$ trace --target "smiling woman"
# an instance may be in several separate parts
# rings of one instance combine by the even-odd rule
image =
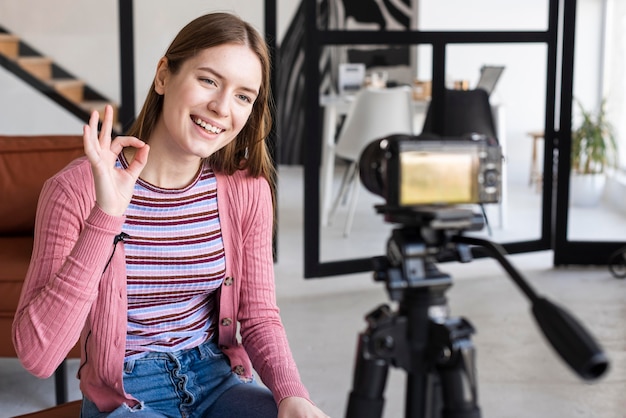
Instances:
[[[86,156],[73,161],[44,185],[36,223],[33,256],[14,321],[13,340],[21,363],[36,376],[50,376],[79,338],[83,356],[78,373],[83,394],[81,417],[131,416],[160,417],[177,415],[211,417],[327,417],[310,400],[294,362],[276,303],[273,272],[272,241],[274,226],[272,167],[265,141],[271,126],[269,103],[269,56],[265,42],[256,30],[233,14],[217,13],[199,17],[181,30],[158,63],[154,80],[139,116],[127,135],[111,138],[113,111],[107,106],[100,132],[96,111],[82,131]],[[254,369],[266,387],[255,383]]]

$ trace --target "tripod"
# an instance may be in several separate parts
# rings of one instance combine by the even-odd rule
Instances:
[[[469,245],[479,245],[490,251],[533,304],[533,313],[548,340],[568,364],[584,379],[596,379],[608,369],[608,359],[591,336],[569,313],[536,294],[515,268],[506,260],[503,250],[490,241],[460,236],[459,232],[466,230],[479,230],[481,226],[472,216],[461,211],[445,212],[436,211],[417,214],[385,212],[388,218],[405,225],[394,230],[387,244],[387,256],[373,258],[375,281],[384,281],[390,298],[400,303],[394,313],[386,303],[366,315],[367,329],[359,335],[353,380],[353,387],[348,400],[346,418],[382,418],[385,387],[390,364],[407,372],[405,403],[405,418],[480,418],[481,414],[477,399],[477,378],[475,362],[475,349],[470,339],[475,330],[466,319],[449,317],[445,292],[452,284],[452,278],[436,269],[435,261],[452,257],[462,262],[472,261]]]
[[[430,249],[419,235],[418,229],[404,228],[394,230],[389,244],[406,255],[400,265],[395,265],[387,258],[381,257],[374,259],[376,280],[385,281],[391,298],[399,302],[398,312],[392,312],[388,305],[382,305],[367,315],[368,329],[360,335],[354,377],[354,387],[349,399],[347,418],[366,418],[381,417],[384,404],[383,396],[389,365],[404,369],[407,373],[406,417],[480,417],[477,401],[477,386],[474,359],[474,348],[470,339],[474,330],[467,320],[448,317],[445,292],[452,284],[452,278],[438,271],[434,263],[428,260]]]

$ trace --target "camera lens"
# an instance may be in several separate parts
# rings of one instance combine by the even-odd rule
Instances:
[[[361,153],[359,163],[359,172],[361,181],[368,191],[377,195],[384,197],[384,185],[385,181],[384,176],[384,167],[383,162],[385,158],[386,151],[384,145],[386,143],[386,139],[380,139],[369,143]]]

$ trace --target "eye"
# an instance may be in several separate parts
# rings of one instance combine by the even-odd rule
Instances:
[[[241,100],[247,103],[252,103],[253,101],[254,100],[250,97],[246,95],[242,94],[238,94],[237,97]]]
[[[203,83],[205,83],[211,85],[216,85],[216,84],[215,80],[209,78],[201,77],[198,79]]]

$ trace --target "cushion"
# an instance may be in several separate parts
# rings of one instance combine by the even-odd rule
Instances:
[[[37,203],[40,191],[44,182],[74,159],[84,154],[82,136],[53,135],[43,136],[0,136],[0,192],[3,196],[0,200],[0,235],[30,235],[33,231]]]

